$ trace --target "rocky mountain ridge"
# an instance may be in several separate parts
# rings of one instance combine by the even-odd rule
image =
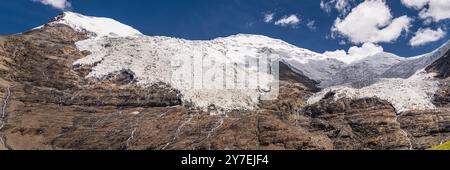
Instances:
[[[191,42],[165,37],[147,37],[137,34],[121,36],[113,30],[102,29],[100,34],[61,21],[65,14],[48,24],[28,32],[16,35],[0,37],[0,93],[2,106],[1,133],[0,149],[183,149],[425,149],[449,140],[450,124],[448,72],[448,57],[430,57],[432,62],[417,75],[424,84],[432,83],[430,94],[426,93],[424,98],[429,99],[434,108],[398,110],[394,102],[388,98],[380,99],[379,95],[360,96],[360,97],[341,95],[335,91],[324,91],[320,83],[330,80],[340,81],[339,85],[349,84],[357,89],[384,89],[377,85],[384,82],[374,79],[384,79],[382,72],[406,60],[393,56],[382,55],[388,59],[375,63],[376,57],[370,57],[348,66],[343,62],[263,36],[241,35],[215,39],[210,42],[198,41]],[[282,56],[280,67],[280,93],[277,100],[253,102],[252,109],[231,109],[224,114],[213,107],[201,109],[187,105],[183,96],[187,93],[168,83],[139,84],[145,79],[132,67],[110,71],[110,65],[103,65],[119,53],[101,54],[102,49],[112,48],[120,52],[122,47],[137,50],[132,46],[141,41],[158,44],[191,43],[195,46],[207,44],[217,48],[222,47],[233,55],[221,54],[215,57],[246,56],[250,53],[270,52]],[[357,70],[369,64],[375,69],[371,74],[374,81],[352,82],[358,78],[344,77],[337,79],[330,78],[338,72],[349,72],[349,66]],[[155,46],[151,46],[148,53],[164,54]],[[322,90],[323,96],[315,102],[308,102]],[[403,86],[408,79],[396,78],[394,82]],[[79,64],[90,58],[101,57],[90,64]],[[99,77],[91,76],[96,69],[105,71]],[[406,90],[418,81],[409,79],[413,82],[404,86]],[[79,18],[93,18],[72,14]],[[112,46],[115,42],[124,46]],[[123,63],[119,59],[110,62]],[[152,54],[151,58],[163,56]],[[206,54],[212,50],[206,47]],[[132,29],[122,25],[121,28]],[[270,48],[266,47],[267,43],[271,44]]]

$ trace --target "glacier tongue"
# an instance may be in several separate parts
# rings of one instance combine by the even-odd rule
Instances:
[[[236,45],[240,42],[233,38],[227,39],[219,39],[211,41],[193,41],[164,37],[159,37],[141,36],[143,37],[89,39],[75,43],[80,50],[87,50],[92,51],[90,55],[75,62],[74,65],[89,65],[93,66],[92,71],[88,76],[89,78],[100,79],[123,70],[128,70],[134,73],[138,84],[144,87],[147,87],[157,83],[163,82],[180,91],[182,95],[183,103],[190,106],[205,109],[214,106],[221,111],[240,110],[250,110],[256,108],[262,95],[264,95],[268,89],[269,84],[263,84],[258,88],[245,88],[246,82],[249,87],[257,87],[256,80],[261,79],[268,79],[270,83],[277,80],[271,75],[255,71],[256,69],[243,70],[231,63],[243,64],[242,62],[248,57],[256,57],[260,49],[251,47],[244,45]],[[210,80],[204,80],[203,73],[200,69],[200,75],[192,69],[205,68],[208,74],[214,74],[214,78],[225,80],[225,82],[234,82],[241,87],[235,88],[227,88],[215,87],[219,84]],[[249,81],[245,82],[245,79],[236,79],[235,75],[244,75],[248,76]],[[250,64],[250,68],[257,67]],[[176,63],[185,63],[180,65]]]
[[[330,92],[335,93],[334,97],[335,101],[344,98],[350,98],[354,99],[363,98],[370,98],[375,97],[390,102],[396,110],[399,113],[411,110],[415,110],[434,109],[435,107],[432,102],[435,92],[439,89],[438,84],[439,82],[434,78],[434,74],[427,74],[424,70],[420,70],[408,79],[396,78],[384,79],[372,85],[358,89],[342,86],[336,86],[325,89],[311,97],[307,102],[309,104],[313,104],[318,102],[326,96]]]
[[[355,98],[376,97],[390,102],[395,107],[397,112],[399,113],[411,110],[415,110],[434,109],[435,107],[432,101],[437,90],[439,90],[439,80],[436,79],[434,73],[427,73],[424,69],[439,59],[450,50],[450,40],[438,49],[430,53],[416,57],[406,58],[400,58],[384,54],[385,59],[379,55],[375,58],[382,61],[373,61],[369,56],[369,63],[363,60],[352,65],[361,65],[365,67],[358,67],[346,66],[343,70],[351,68],[347,71],[351,76],[338,72],[330,82],[325,82],[328,87],[310,98],[307,104],[313,104],[319,102],[327,93],[331,92],[335,93],[335,99],[348,98]],[[357,89],[346,86],[346,83],[352,83],[348,79],[358,80],[358,75],[364,83],[369,83]],[[356,78],[352,76],[359,72],[357,68],[374,68],[373,66],[368,67],[367,64],[382,66],[374,71],[364,72],[362,76],[357,74]]]

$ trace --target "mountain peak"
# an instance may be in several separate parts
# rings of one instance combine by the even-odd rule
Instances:
[[[49,24],[64,24],[69,26],[78,31],[86,32],[93,36],[93,38],[104,37],[133,37],[142,36],[143,34],[130,26],[121,23],[115,20],[110,18],[98,17],[86,16],[78,13],[72,12],[63,12],[52,20]]]

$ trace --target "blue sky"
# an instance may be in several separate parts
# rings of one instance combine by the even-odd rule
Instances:
[[[342,49],[346,50],[353,46],[361,46],[364,42],[351,42],[356,38],[339,31],[332,31],[336,19],[340,18],[343,20],[352,13],[352,9],[360,6],[363,0],[348,0],[344,9],[338,9],[336,3],[341,0],[330,0],[322,2],[322,7],[320,0],[152,0],[148,1],[138,0],[72,0],[65,10],[70,10],[85,15],[110,17],[135,28],[147,35],[160,35],[191,39],[211,39],[241,33],[258,34],[280,39],[297,46],[318,52],[331,51]],[[450,39],[448,32],[450,19],[444,17],[437,21],[420,17],[420,11],[427,10],[431,4],[422,7],[421,9],[403,4],[398,0],[391,0],[387,1],[375,0],[384,3],[389,8],[392,18],[389,22],[393,22],[397,18],[405,15],[409,18],[408,31],[402,31],[401,34],[388,42],[378,41],[372,43],[383,47],[384,51],[391,52],[404,57],[417,55],[432,51]],[[3,1],[0,6],[0,34],[12,34],[28,30],[47,22],[63,10],[56,7],[31,0]],[[442,32],[439,39],[419,46],[411,46],[410,41],[420,28]],[[295,15],[299,22],[289,22],[284,25],[276,22],[291,15]],[[273,19],[269,22],[265,22],[265,17],[269,14],[273,14]],[[306,24],[314,22],[313,29]],[[388,24],[379,28],[389,27]],[[450,0],[435,0],[439,1],[450,1]]]

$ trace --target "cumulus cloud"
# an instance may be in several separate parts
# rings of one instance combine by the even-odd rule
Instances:
[[[321,9],[328,13],[329,13],[334,9],[335,9],[339,12],[344,14],[349,12],[348,11],[351,9],[351,3],[349,3],[355,1],[353,0],[321,0],[320,5]]]
[[[268,23],[272,22],[274,17],[274,13],[268,13],[266,14],[265,14],[264,18],[264,22],[267,23]]]
[[[300,19],[295,15],[293,14],[289,16],[285,16],[278,20],[273,24],[277,25],[282,26],[287,26],[291,25],[292,26],[296,26],[300,24]]]
[[[308,21],[306,25],[309,29],[314,30],[316,30],[315,21],[313,20],[309,20],[311,21]]]
[[[57,9],[63,10],[67,9],[71,7],[71,3],[69,1],[65,0],[33,0],[31,1],[38,2],[39,2],[45,5],[48,5],[53,7]]]
[[[433,30],[429,28],[424,29],[420,28],[415,34],[414,37],[410,40],[409,44],[412,46],[418,46],[426,44],[432,42],[434,42],[442,38],[447,34],[440,28],[436,30]]]
[[[426,9],[423,9],[419,14],[420,18],[425,19],[431,19],[436,22],[447,19],[450,19],[450,1],[448,0],[429,0],[428,6],[430,6]]]
[[[429,1],[430,0],[401,0],[402,4],[403,4],[408,7],[410,8],[417,9],[421,9],[427,5]]]
[[[266,23],[270,23],[279,26],[287,27],[285,26],[291,26],[295,28],[299,25],[300,25],[301,20],[300,19],[297,15],[293,14],[289,15],[286,15],[281,18],[277,19],[275,19],[275,13],[268,13],[264,14],[264,22]]]
[[[365,43],[360,47],[358,47],[354,46],[349,49],[348,53],[350,56],[359,57],[364,57],[374,55],[378,53],[383,52],[384,50],[382,47],[372,43]]]
[[[427,22],[432,21],[438,22],[442,20],[449,19],[450,19],[450,1],[448,0],[401,0],[402,4],[403,4],[407,7],[418,10],[421,10],[419,14],[419,18],[427,20]]]
[[[320,8],[326,12],[329,13],[332,11],[333,7],[330,2],[326,2],[323,0],[321,0],[320,4]]]
[[[334,25],[332,28],[333,33],[336,33],[348,38],[352,42],[357,44],[369,42],[375,43],[382,42],[391,42],[397,39],[403,32],[408,30],[411,25],[412,19],[405,15],[397,18],[393,18],[389,8],[383,0],[366,0],[353,9],[346,17],[342,19],[338,17],[335,21]]]
[[[364,43],[361,47],[355,46],[351,47],[347,53],[345,50],[327,51],[323,54],[325,55],[332,58],[342,61],[346,63],[351,63],[355,61],[357,61],[366,57],[371,56],[384,51],[382,47],[370,42],[368,43]]]

